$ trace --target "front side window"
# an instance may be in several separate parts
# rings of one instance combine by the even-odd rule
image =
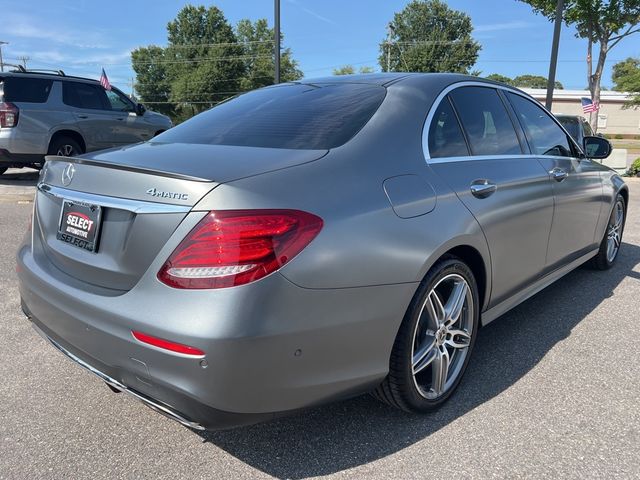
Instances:
[[[461,129],[448,97],[442,100],[435,113],[429,129],[428,138],[428,145],[430,157],[435,158],[465,156],[469,155],[468,149]]]
[[[112,110],[116,111],[129,112],[133,112],[134,108],[133,104],[129,99],[119,92],[113,89],[109,91],[105,91],[110,104]]]
[[[483,87],[463,87],[455,90],[450,94],[470,145],[472,155],[506,155],[521,154],[522,152],[516,132],[503,103],[495,89]]]
[[[533,153],[539,155],[571,157],[573,155],[570,141],[565,133],[542,107],[531,101],[519,95],[512,93],[508,93],[508,97],[514,108],[519,119]]]
[[[112,110],[104,90],[101,86],[86,83],[74,82],[63,82],[63,102],[67,105],[79,108],[87,109],[106,110]]]

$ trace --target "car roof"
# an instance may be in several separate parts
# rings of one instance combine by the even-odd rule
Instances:
[[[77,81],[95,84],[99,84],[98,80],[82,77],[75,76],[71,76],[64,74],[57,73],[39,72],[28,71],[26,72],[13,71],[9,72],[0,72],[0,78],[6,78],[10,77],[15,78],[36,78],[58,80],[63,81],[68,80]]]
[[[468,81],[503,86],[511,89],[518,90],[517,88],[498,82],[475,76],[456,73],[433,73],[395,72],[391,73],[384,72],[380,73],[339,75],[315,78],[304,78],[294,83],[310,84],[359,83],[385,86],[406,81],[422,81],[426,85],[431,83],[438,86]]]

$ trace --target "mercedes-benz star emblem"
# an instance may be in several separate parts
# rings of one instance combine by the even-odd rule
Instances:
[[[64,186],[68,186],[71,182],[73,178],[75,172],[75,168],[73,164],[68,164],[64,169],[62,175],[62,183]]]

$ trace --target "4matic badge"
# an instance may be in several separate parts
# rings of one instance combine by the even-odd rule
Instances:
[[[155,188],[151,188],[146,191],[146,194],[150,195],[154,197],[173,199],[188,201],[188,193],[170,192],[160,191]]]

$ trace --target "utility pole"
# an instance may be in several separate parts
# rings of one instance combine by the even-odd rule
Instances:
[[[553,93],[555,85],[555,81],[560,35],[563,17],[564,4],[564,0],[558,0],[557,4],[552,47],[550,65],[548,79],[546,99],[545,105],[548,110],[551,111],[553,99]]]
[[[22,55],[24,56],[18,57],[18,60],[22,61],[23,65],[26,71],[27,67],[27,61],[31,60],[29,56],[26,56]]]
[[[386,71],[389,72],[390,70],[390,55],[391,39],[391,35],[393,27],[392,26],[390,22],[387,26],[387,55],[387,66]]]
[[[280,0],[274,0],[274,65],[275,63],[274,82],[275,84],[279,84],[281,80],[280,75],[280,58],[281,50],[280,45],[281,41],[280,30]]]
[[[5,45],[9,44],[9,42],[1,41],[0,42],[0,72],[3,72],[4,70],[4,65],[2,57],[2,46]]]

